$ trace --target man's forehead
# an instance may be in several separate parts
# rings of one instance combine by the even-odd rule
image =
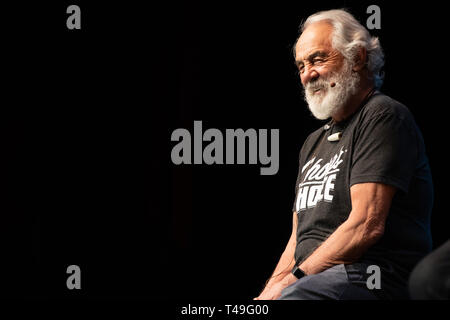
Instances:
[[[332,37],[333,27],[327,22],[317,22],[307,27],[301,35],[295,46],[296,54],[296,58],[301,59],[306,58],[307,56],[316,51],[328,51],[332,50]]]

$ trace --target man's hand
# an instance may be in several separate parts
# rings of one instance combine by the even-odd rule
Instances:
[[[274,300],[278,299],[281,295],[281,291],[286,287],[280,282],[278,282],[269,288],[267,286],[266,289],[257,297],[253,299],[255,300]]]
[[[254,300],[274,300],[278,299],[281,295],[282,290],[284,289],[291,284],[298,280],[293,274],[290,273],[283,278],[282,280],[275,283],[269,287],[266,287],[263,291],[258,297],[254,298]]]

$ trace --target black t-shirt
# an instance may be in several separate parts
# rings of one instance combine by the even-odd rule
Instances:
[[[297,248],[294,255],[298,263],[304,260],[332,233],[348,218],[351,208],[350,187],[355,184],[367,182],[376,182],[391,185],[397,188],[386,223],[383,237],[363,255],[360,260],[375,264],[405,280],[409,272],[419,259],[431,250],[430,218],[433,199],[433,188],[429,166],[422,136],[410,112],[405,106],[383,94],[375,92],[359,110],[343,122],[332,124],[330,128],[323,126],[308,136],[300,152],[299,171],[296,186],[296,195],[293,210],[298,212]],[[326,138],[337,132],[343,132],[340,141],[331,142]]]

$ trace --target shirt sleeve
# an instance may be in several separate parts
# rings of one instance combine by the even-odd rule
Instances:
[[[418,157],[418,151],[417,134],[415,128],[414,120],[406,114],[397,114],[393,112],[386,112],[375,116],[362,125],[360,129],[354,137],[354,142],[351,173],[350,178],[350,186],[360,183],[371,182],[376,182],[391,185],[406,193],[414,173]]]

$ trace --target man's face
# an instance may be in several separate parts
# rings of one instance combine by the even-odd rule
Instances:
[[[316,80],[319,78],[327,78],[331,72],[337,72],[343,64],[344,58],[340,52],[332,48],[332,36],[333,28],[329,23],[323,22],[319,22],[311,25],[303,31],[296,45],[296,64],[299,70],[301,81],[303,86],[306,87],[309,82]]]
[[[344,57],[341,53],[332,47],[332,38],[333,28],[328,22],[319,22],[313,24],[306,28],[300,37],[295,47],[296,55],[296,64],[299,70],[300,79],[305,91],[305,98],[311,111],[316,118],[321,119],[326,119],[345,106],[349,99],[356,91],[359,81],[359,77],[352,72],[352,66]],[[332,82],[336,85],[334,87],[330,86]]]

